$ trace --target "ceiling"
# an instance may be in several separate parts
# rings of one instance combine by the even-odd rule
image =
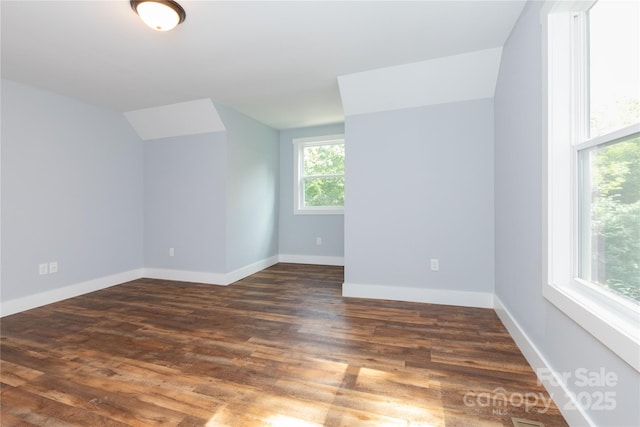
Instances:
[[[128,0],[108,1],[93,0],[73,1],[21,1],[1,0],[1,77],[54,92],[96,105],[122,112],[204,98],[210,98],[277,129],[341,122],[344,118],[336,76],[503,46],[524,5],[524,1],[327,1],[180,1],[187,14],[185,22],[169,33],[156,32],[145,26],[131,9]]]

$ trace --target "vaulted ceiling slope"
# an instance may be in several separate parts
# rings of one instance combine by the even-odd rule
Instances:
[[[164,33],[154,31],[143,25],[126,0],[110,1],[23,1],[2,0],[1,5],[1,71],[3,77],[122,112],[155,107],[198,99],[211,98],[277,129],[338,122],[344,118],[337,81],[338,76],[498,47],[504,44],[524,5],[524,1],[340,1],[180,1],[187,14],[185,22],[172,31]]]

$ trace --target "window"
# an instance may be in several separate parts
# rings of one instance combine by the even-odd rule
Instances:
[[[294,214],[342,214],[344,210],[344,168],[345,148],[343,134],[322,137],[294,139]]]
[[[547,69],[545,95],[547,99],[547,246],[548,280],[544,287],[544,296],[640,372],[640,235],[640,77],[640,3],[631,1],[600,0],[588,2],[552,1],[543,8],[543,21],[546,25],[547,42],[544,46]]]

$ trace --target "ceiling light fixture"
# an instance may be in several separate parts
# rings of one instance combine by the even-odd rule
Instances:
[[[183,8],[177,2],[170,0],[131,0],[130,3],[132,8],[139,16],[145,24],[157,31],[169,31],[185,20],[186,14]]]

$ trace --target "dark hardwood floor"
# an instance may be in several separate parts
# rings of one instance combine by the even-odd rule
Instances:
[[[512,417],[541,421],[548,427],[567,425],[547,394],[493,310],[386,301],[341,298],[343,271],[340,267],[279,264],[227,287],[143,279],[3,318],[1,322],[1,426],[289,426],[513,426]]]

